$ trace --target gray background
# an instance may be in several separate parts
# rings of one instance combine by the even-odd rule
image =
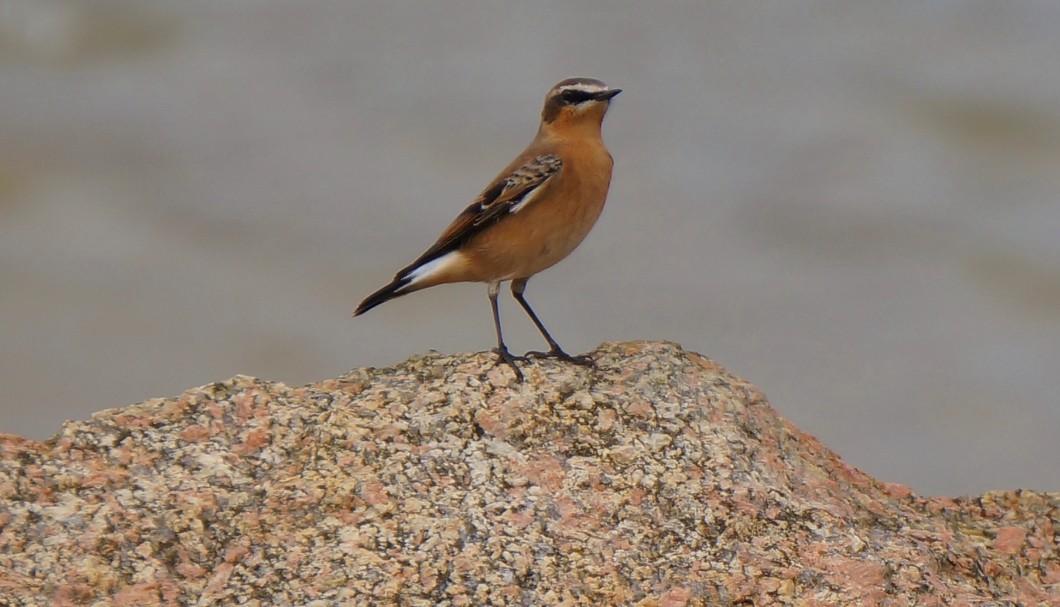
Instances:
[[[447,352],[485,350],[494,344],[484,286],[445,286],[403,298],[353,320],[353,305],[419,254],[533,135],[544,92],[564,76],[593,76],[625,89],[605,121],[605,137],[617,163],[608,206],[592,235],[570,259],[532,281],[527,296],[562,344],[577,353],[606,340],[669,339],[704,354],[763,387],[777,409],[854,464],[877,476],[928,493],[975,493],[994,488],[1060,489],[1060,40],[1060,4],[975,2],[553,2],[499,8],[493,3],[0,0],[0,431],[46,438],[68,419],[244,373],[295,384],[331,377],[355,366],[383,366],[431,348]],[[543,345],[517,307],[504,301],[507,337],[516,352]]]

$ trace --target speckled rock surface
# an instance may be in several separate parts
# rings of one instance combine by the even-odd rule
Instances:
[[[1060,495],[1005,490],[972,499],[921,498],[899,485],[881,483],[846,465],[824,446],[777,416],[757,389],[703,357],[667,343],[641,342],[600,346],[596,371],[549,361],[526,363],[522,385],[489,354],[416,357],[392,369],[359,369],[343,377],[298,388],[241,377],[70,423],[46,443],[0,435],[0,605],[107,606],[196,605],[636,605],[1060,605]]]

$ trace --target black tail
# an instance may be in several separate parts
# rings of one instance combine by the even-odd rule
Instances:
[[[379,305],[389,300],[411,292],[402,290],[408,285],[409,279],[400,275],[389,284],[373,293],[366,298],[359,304],[354,312],[354,316],[358,316]]]

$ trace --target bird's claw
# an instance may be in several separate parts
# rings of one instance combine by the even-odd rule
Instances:
[[[531,358],[538,359],[551,358],[570,363],[582,366],[595,367],[595,363],[592,358],[585,356],[572,356],[556,346],[547,352],[535,351],[530,351],[525,354],[524,358]]]
[[[497,354],[499,361],[509,365],[515,374],[518,381],[522,382],[524,377],[516,362],[521,360],[525,361],[527,357],[518,357],[512,354],[505,348],[498,347],[493,349],[493,352]]]

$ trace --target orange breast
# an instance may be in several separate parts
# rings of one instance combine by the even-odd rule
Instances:
[[[529,277],[554,265],[571,253],[584,239],[602,212],[610,181],[612,160],[601,142],[590,149],[565,150],[563,168],[545,187],[539,198],[522,210],[479,234],[463,248],[468,260],[467,268],[472,275],[463,280],[487,281]]]

